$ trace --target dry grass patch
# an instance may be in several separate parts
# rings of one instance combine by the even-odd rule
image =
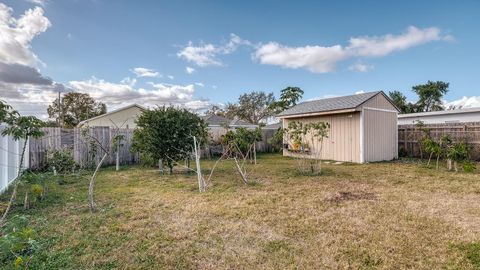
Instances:
[[[478,266],[478,249],[480,226],[480,175],[436,171],[413,164],[395,163],[324,165],[325,173],[320,176],[305,176],[296,174],[293,160],[276,155],[262,155],[252,171],[252,185],[243,185],[231,162],[221,163],[213,178],[213,184],[206,193],[198,193],[196,175],[175,174],[161,177],[156,170],[137,167],[124,168],[119,173],[107,168],[99,174],[96,195],[99,211],[91,215],[88,211],[86,200],[87,178],[71,179],[56,191],[62,200],[30,211],[34,219],[46,219],[45,223],[38,223],[37,229],[48,242],[43,252],[36,257],[34,264],[37,268],[88,269],[301,269],[427,269],[450,268],[473,269]],[[213,162],[201,161],[206,171]]]

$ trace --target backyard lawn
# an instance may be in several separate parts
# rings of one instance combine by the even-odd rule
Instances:
[[[67,178],[49,190],[48,199],[25,212],[18,206],[12,214],[25,213],[29,216],[42,244],[29,263],[32,269],[274,269],[368,269],[372,268],[387,269],[476,269],[480,267],[480,174],[438,171],[410,163],[376,163],[364,165],[342,164],[324,164],[324,173],[320,176],[302,176],[295,172],[295,160],[276,155],[259,155],[258,163],[251,172],[252,183],[244,186],[232,162],[221,163],[212,178],[213,185],[204,193],[199,193],[195,174],[186,175],[178,172],[172,175],[161,176],[154,168],[125,167],[117,173],[113,168],[103,168],[97,179],[96,194],[98,212],[90,214],[87,202],[88,175]],[[205,171],[212,166],[213,161],[201,161]]]

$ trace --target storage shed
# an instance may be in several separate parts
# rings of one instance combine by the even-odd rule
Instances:
[[[330,124],[328,136],[323,142],[322,159],[359,163],[390,160],[398,158],[398,146],[397,115],[399,111],[389,98],[381,91],[345,96],[303,102],[277,115],[283,122],[283,127],[288,127],[290,121],[313,122],[326,122]],[[291,149],[292,141],[286,141],[286,147],[283,151],[284,156],[294,156],[299,154]],[[311,153],[319,149],[310,149]]]

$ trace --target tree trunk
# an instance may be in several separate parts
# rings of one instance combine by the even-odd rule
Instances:
[[[163,163],[162,159],[159,159],[158,164],[160,174],[162,175],[164,174]]]
[[[96,167],[96,170],[95,170],[93,175],[92,176],[89,184],[88,195],[89,201],[89,205],[91,212],[94,212],[96,210],[96,206],[94,200],[94,186],[97,174],[101,166],[108,155],[108,153],[105,153],[100,161]]]
[[[241,176],[244,183],[245,184],[249,183],[248,182],[247,177],[243,171],[242,170],[240,166],[236,157],[234,157],[234,159],[237,169]]]
[[[119,144],[117,144],[116,155],[116,171],[119,171],[120,167],[119,160]]]
[[[450,171],[452,170],[452,160],[451,159],[447,159],[447,170]]]
[[[440,154],[437,155],[436,164],[436,170],[440,169],[439,168],[439,164]]]
[[[30,209],[29,208],[29,204],[28,195],[28,191],[25,192],[24,203],[24,210]]]
[[[429,166],[433,155],[433,151],[431,154],[430,152],[429,158],[427,164],[427,166]]]
[[[256,151],[256,142],[254,142],[253,148],[254,162],[255,166],[257,164]]]
[[[196,138],[194,135],[193,140],[194,138],[194,148],[196,167],[198,181],[199,189],[200,192],[204,192],[205,190],[205,183],[201,172],[200,159],[199,154],[199,150],[197,144]]]
[[[454,161],[454,168],[455,172],[458,172],[458,162],[456,161]]]
[[[5,220],[14,201],[16,197],[18,186],[20,180],[22,169],[25,151],[28,140],[28,138],[25,138],[22,151],[20,158],[20,163],[18,169],[18,173],[17,178],[13,181],[15,181],[14,188],[12,192],[12,194],[7,205],[7,207],[2,216],[0,220],[0,228],[3,227]]]

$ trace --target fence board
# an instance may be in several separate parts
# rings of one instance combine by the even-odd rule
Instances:
[[[43,128],[45,135],[38,139],[30,139],[30,168],[35,169],[44,169],[47,161],[47,153],[49,150],[70,149],[75,162],[82,167],[98,164],[104,151],[94,143],[90,143],[91,138],[102,145],[102,147],[112,154],[111,143],[111,138],[115,135],[115,130],[107,127],[92,127],[94,128],[84,129],[76,128],[72,129],[54,128]],[[130,152],[133,135],[133,129],[120,129],[118,134],[123,134],[125,138],[119,151],[121,164],[133,164],[138,162],[138,155]],[[110,155],[108,159],[105,161],[105,165],[111,165],[115,164],[115,159],[114,155]]]
[[[448,135],[454,142],[465,141],[471,148],[471,159],[476,160],[480,160],[480,122],[470,122],[466,123],[456,123],[434,124],[426,124],[423,128],[428,129],[430,135],[433,139],[438,140],[444,135]],[[407,156],[414,157],[419,157],[420,155],[419,141],[423,135],[423,131],[418,126],[412,125],[398,125],[399,150],[404,152]]]

